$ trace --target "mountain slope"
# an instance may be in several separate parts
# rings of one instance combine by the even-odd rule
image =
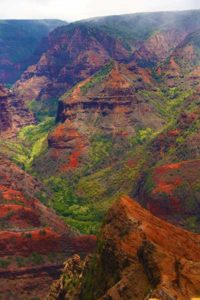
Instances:
[[[38,64],[29,68],[15,86],[16,92],[27,101],[31,96],[38,100],[29,102],[33,105],[40,103],[57,102],[57,96],[62,95],[59,104],[57,116],[57,124],[48,128],[38,148],[37,155],[31,156],[29,170],[33,171],[49,185],[54,190],[52,204],[57,211],[65,217],[66,221],[84,232],[94,232],[104,213],[120,193],[125,191],[138,197],[137,188],[139,178],[143,176],[141,172],[143,167],[150,173],[149,168],[161,163],[165,164],[157,150],[151,144],[159,148],[159,136],[155,138],[158,133],[164,129],[163,133],[166,138],[164,145],[168,142],[167,126],[167,121],[172,131],[177,129],[174,123],[183,107],[188,104],[186,99],[193,93],[187,84],[177,87],[168,86],[168,80],[162,73],[163,66],[168,65],[172,56],[188,41],[198,44],[198,20],[192,18],[197,12],[185,12],[170,19],[169,25],[158,27],[158,32],[153,32],[137,45],[137,49],[132,56],[122,40],[114,38],[112,34],[101,28],[89,21],[85,23],[80,22],[59,28],[49,35],[50,47],[43,55]],[[180,137],[171,149],[168,164],[184,160],[181,156],[176,158],[171,154],[182,149],[178,145],[183,137]],[[187,222],[181,222],[173,215],[168,214],[167,220],[191,229]],[[185,142],[181,145],[187,148],[193,147],[198,153],[198,145],[190,137],[190,143]],[[186,121],[190,123],[195,116],[192,112]],[[184,201],[184,210],[188,210],[188,214],[193,213]],[[161,65],[156,74],[155,65]],[[177,24],[183,24],[182,28],[177,28]],[[190,79],[196,87],[195,80]],[[155,158],[150,154],[156,152]],[[179,210],[180,218],[184,217]],[[189,194],[194,192],[189,188]],[[170,206],[170,201],[167,195],[167,200]],[[190,160],[189,155],[185,160]],[[30,130],[30,134],[36,132]],[[187,76],[184,68],[183,73]],[[62,189],[61,194],[57,191]],[[186,29],[184,22],[188,25]],[[198,142],[198,132],[196,138]]]
[[[35,55],[34,65],[30,65],[14,86],[12,92],[0,85],[0,156],[0,293],[8,299],[31,299],[35,297],[45,298],[50,281],[58,277],[63,259],[74,253],[84,255],[94,249],[96,239],[92,234],[97,234],[106,212],[115,203],[108,214],[101,231],[98,252],[90,259],[83,260],[77,255],[68,260],[65,267],[65,273],[52,289],[50,299],[79,299],[83,300],[106,299],[187,299],[199,297],[199,235],[184,231],[182,227],[198,233],[200,228],[199,207],[200,186],[199,177],[200,173],[199,46],[200,11],[140,14],[86,20],[55,29]],[[123,194],[134,197],[148,212]],[[80,236],[76,230],[87,235]]]
[[[68,155],[70,162],[70,157],[76,156],[77,164],[83,154],[84,158],[90,143],[91,135],[100,134],[110,136],[125,136],[126,138],[135,136],[138,130],[144,128],[150,128],[153,130],[158,130],[164,125],[165,121],[151,104],[141,97],[138,91],[147,89],[150,90],[156,90],[150,71],[138,68],[135,72],[129,71],[125,65],[112,62],[103,68],[93,76],[88,78],[84,81],[77,85],[71,90],[62,96],[59,105],[57,119],[58,124],[54,131],[48,137],[49,150],[55,153],[54,149],[59,152],[59,161],[62,162],[62,157]],[[57,168],[59,167],[64,169],[65,167],[58,164]],[[65,165],[67,169],[67,163]]]
[[[20,169],[3,156],[0,156],[0,222],[0,281],[1,285],[0,292],[5,299],[33,299],[33,297],[45,297],[52,279],[55,279],[61,271],[63,261],[65,257],[75,253],[81,253],[84,255],[93,250],[95,245],[95,236],[80,236],[76,233],[72,231],[70,227],[65,224],[54,211],[43,204],[37,199],[37,195],[42,194],[48,197],[48,194],[40,182]]]
[[[120,15],[94,18],[87,20],[82,21],[81,23],[87,23],[91,24],[108,33],[112,35],[116,38],[122,41],[131,49],[137,49],[141,42],[148,40],[151,36],[161,31],[169,30],[173,31],[179,29],[182,31],[193,31],[200,26],[199,17],[200,13],[199,9],[194,11],[167,12],[145,13],[141,13]]]
[[[200,224],[199,215],[199,178],[200,166],[199,162],[200,156],[199,142],[200,134],[200,121],[199,98],[199,87],[197,87],[193,94],[189,96],[180,104],[178,116],[166,129],[157,136],[147,150],[149,154],[149,162],[145,175],[145,170],[136,193],[139,201],[153,213],[177,225],[180,225],[199,233]]]
[[[0,138],[10,138],[15,136],[22,127],[32,124],[35,122],[33,114],[31,113],[25,105],[23,101],[18,99],[14,93],[6,88],[2,85],[0,85]]]
[[[172,53],[169,58],[166,62],[158,71],[159,75],[166,79],[168,85],[172,88],[180,88],[184,89],[195,88],[199,83],[200,61],[200,31],[197,30],[186,36],[184,40],[180,43]]]
[[[121,192],[131,192],[146,158],[144,150],[144,143],[153,137],[156,131],[161,129],[165,124],[166,119],[149,100],[147,96],[142,96],[141,91],[149,91],[158,103],[162,103],[162,99],[159,95],[157,88],[150,71],[137,67],[134,72],[129,70],[126,65],[113,62],[107,65],[94,75],[79,83],[60,98],[57,122],[50,132],[47,138],[48,146],[43,152],[32,161],[31,169],[50,186],[53,191],[52,205],[56,211],[65,217],[66,221],[83,232],[96,232],[104,214],[111,204]]]
[[[93,74],[112,59],[119,61],[129,61],[136,62],[141,66],[151,67],[165,60],[182,41],[190,33],[200,28],[199,17],[199,11],[186,11],[188,12],[138,14],[91,19],[73,23],[57,29],[49,35],[49,41],[46,48],[37,63],[26,70],[15,86],[17,93],[25,99],[29,101],[35,99],[56,99],[78,82]]]
[[[42,99],[57,98],[79,81],[83,80],[94,73],[107,63],[113,58],[121,60],[126,58],[128,56],[128,52],[120,41],[116,40],[107,34],[95,28],[86,25],[70,24],[70,25],[59,28],[52,32],[49,36],[49,43],[47,51],[44,52],[37,64],[28,68],[26,72],[22,76],[20,80],[16,83],[15,88],[18,94],[22,96],[28,100],[33,99]]]
[[[135,299],[139,300],[148,299],[172,299],[189,300],[199,296],[199,280],[200,276],[199,259],[199,246],[200,236],[180,229],[159,219],[152,215],[131,199],[124,196],[110,209],[105,220],[101,231],[98,251],[94,256],[84,263],[77,256],[67,261],[63,276],[60,280],[53,285],[48,299],[53,300],[62,298],[72,300],[76,299],[89,300],[99,299],[128,300]],[[74,287],[70,286],[70,281],[77,280]],[[68,281],[63,280],[67,275]]]
[[[43,39],[47,37],[48,33],[56,27],[61,26],[65,24],[65,22],[57,20],[1,20],[0,23],[0,83],[13,84],[20,76],[22,72],[26,69],[28,65],[32,64],[37,61],[41,54],[45,49],[45,47]]]

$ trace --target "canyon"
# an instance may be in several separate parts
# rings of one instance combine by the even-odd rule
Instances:
[[[75,300],[164,299],[191,299],[200,296],[199,243],[200,220],[199,216],[200,198],[200,111],[199,107],[200,35],[200,11],[136,14],[91,19],[68,24],[59,20],[24,21],[32,32],[32,37],[21,29],[22,22],[0,22],[0,33],[7,35],[4,43],[16,27],[26,36],[16,47],[28,50],[13,68],[13,62],[4,64],[7,57],[12,61],[12,55],[9,51],[0,53],[0,243],[0,296],[5,300],[62,299]],[[30,38],[34,45],[30,50],[26,41]],[[12,46],[8,42],[7,49]]]

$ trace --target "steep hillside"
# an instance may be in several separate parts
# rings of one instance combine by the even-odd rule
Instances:
[[[5,137],[9,138],[15,136],[22,127],[32,124],[34,124],[34,117],[32,113],[28,110],[23,101],[18,99],[14,93],[6,88],[2,85],[0,85],[0,138],[5,138]]]
[[[200,284],[199,249],[200,236],[180,229],[157,218],[145,210],[134,201],[127,197],[122,197],[109,211],[103,225],[99,240],[99,247],[96,255],[83,262],[76,256],[71,258],[66,262],[63,276],[51,286],[51,290],[48,300],[62,299],[75,300],[73,299],[90,300],[99,299],[128,300],[135,299],[139,300],[148,299],[173,299],[188,300],[198,298],[200,292],[199,288]],[[75,282],[74,286],[70,283]]]
[[[36,118],[40,123],[35,127],[28,127],[20,131],[15,147],[19,150],[13,156],[13,147],[7,143],[3,148],[19,165],[38,176],[51,188],[53,196],[50,202],[56,211],[64,217],[66,221],[83,232],[96,232],[104,214],[120,193],[126,192],[131,195],[135,195],[146,207],[146,202],[136,193],[140,186],[140,182],[146,181],[151,168],[161,164],[190,160],[189,154],[185,159],[180,155],[176,158],[172,156],[173,152],[181,152],[180,142],[184,137],[179,138],[170,151],[169,158],[165,152],[162,158],[154,145],[171,129],[174,139],[178,129],[175,123],[178,117],[183,120],[188,108],[181,113],[189,98],[195,94],[191,89],[191,85],[186,84],[175,87],[170,85],[167,78],[162,72],[169,63],[173,55],[188,41],[193,40],[194,45],[198,45],[198,20],[191,18],[199,12],[186,12],[170,19],[169,25],[161,23],[157,31],[153,32],[137,45],[135,53],[130,56],[133,49],[127,49],[123,39],[115,36],[100,25],[98,20],[81,22],[58,28],[49,35],[49,48],[42,56],[38,64],[29,68],[15,85],[15,91],[20,98],[24,99],[31,110],[36,113]],[[185,216],[180,213],[180,219],[169,214],[167,219],[174,223],[190,228],[188,221],[182,222]],[[193,147],[198,153],[198,147],[196,142],[189,136],[181,146],[186,148]],[[46,111],[53,118],[58,96],[61,96],[55,125],[52,120],[46,120]],[[196,114],[192,113],[187,122],[194,118]],[[188,214],[193,212],[184,204]],[[177,24],[184,24],[185,21],[187,26],[178,27]],[[196,86],[195,80],[191,79],[192,85]],[[190,186],[188,194],[194,193]],[[182,72],[187,76],[185,68]],[[186,23],[186,15],[189,19]],[[164,143],[168,141],[167,137]]]
[[[165,121],[153,106],[147,102],[145,98],[140,95],[139,91],[146,89],[156,93],[156,87],[149,70],[138,68],[133,72],[128,70],[126,66],[112,61],[93,76],[88,78],[63,95],[59,103],[57,118],[58,124],[55,129],[48,137],[48,143],[51,151],[57,150],[60,154],[59,159],[62,163],[62,154],[69,156],[69,162],[72,157],[78,162],[80,156],[85,153],[90,143],[91,136],[99,134],[111,136],[125,136],[126,138],[135,136],[138,130],[144,128],[149,128],[153,130],[159,129],[164,125]],[[57,167],[65,167],[57,165]]]
[[[178,29],[182,32],[194,31],[196,29],[200,27],[200,23],[199,18],[200,13],[199,9],[194,11],[167,12],[147,13],[142,13],[121,15],[111,16],[106,17],[92,18],[89,20],[85,20],[80,23],[87,23],[91,24],[112,35],[118,39],[124,42],[128,48],[133,50],[138,48],[140,46],[140,42],[147,40],[153,35],[157,35],[160,31],[164,31],[168,30],[173,32],[173,31]],[[156,47],[163,47],[157,44]],[[168,47],[169,46],[165,44]]]
[[[48,208],[38,200],[36,198],[37,195],[42,194],[48,197],[48,194],[40,182],[20,169],[3,156],[0,156],[0,234],[0,284],[1,282],[0,293],[6,299],[33,299],[33,297],[45,297],[52,279],[55,279],[61,271],[63,259],[67,256],[77,252],[83,255],[93,250],[95,245],[95,237],[91,236],[80,236],[71,230],[56,214],[52,209]]]
[[[166,60],[173,51],[184,39],[187,35],[189,33],[194,29],[192,28],[188,28],[188,30],[178,29],[174,29],[157,31],[148,38],[148,39],[141,43],[141,45],[138,50],[135,51],[129,60],[135,62],[133,63],[137,62],[138,65],[142,67],[153,67],[161,63]]]
[[[199,98],[199,87],[192,95],[188,97],[180,104],[178,117],[160,134],[155,139],[149,147],[149,163],[145,173],[145,169],[136,194],[143,205],[149,209],[154,214],[178,225],[184,226],[188,229],[198,232],[200,228],[199,209],[199,187],[200,183],[199,178],[200,166],[199,162],[200,156],[199,142],[200,134],[200,121]]]
[[[12,66],[17,63],[17,73],[10,73],[12,78],[24,72],[11,91],[0,85],[0,284],[0,298],[23,300],[45,299],[51,281],[60,275],[63,260],[74,254],[66,263],[63,276],[53,285],[49,299],[87,300],[136,299],[190,300],[200,296],[199,242],[200,220],[200,118],[199,49],[200,11],[139,14],[90,19],[63,26],[53,30],[41,44],[42,32],[50,31],[58,22],[45,21],[40,30],[41,22],[20,21],[20,31],[10,30],[16,35],[21,32],[23,40],[9,40],[7,49],[2,43],[3,54],[10,57],[11,64],[3,59],[3,64]],[[99,238],[99,246],[96,254],[86,259],[81,259],[95,249],[96,236],[107,213]],[[18,21],[0,22],[0,26],[15,26]],[[7,81],[7,67],[2,67],[3,80]],[[29,32],[34,45],[26,40]],[[124,195],[132,196],[141,206]],[[14,43],[18,48],[13,55]],[[1,47],[1,33],[0,29],[0,51]],[[31,48],[23,47],[27,43]]]
[[[68,89],[78,82],[86,78],[94,73],[107,63],[113,58],[115,59],[122,60],[126,58],[129,53],[122,43],[111,36],[93,27],[87,25],[71,24],[70,25],[58,28],[49,35],[48,49],[43,54],[37,64],[29,67],[15,86],[17,93],[27,100],[38,99],[47,99],[59,97]]]
[[[45,50],[46,46],[43,39],[47,37],[49,32],[59,26],[66,24],[65,22],[57,20],[1,20],[0,23],[0,83],[10,84],[14,83],[20,76],[25,69],[31,64],[35,63],[43,52]]]
[[[187,11],[189,12],[138,14],[98,18],[77,22],[58,28],[51,33],[46,44],[46,49],[41,50],[43,53],[36,64],[28,67],[19,80],[15,85],[15,89],[18,95],[27,101],[34,100],[52,100],[56,101],[61,95],[77,83],[93,74],[100,69],[112,59],[119,61],[126,61],[135,65],[135,61],[142,67],[152,67],[157,65],[166,60],[173,51],[184,39],[188,34],[200,28],[199,15],[199,11]]]
[[[182,43],[180,43],[170,56],[167,61],[158,71],[159,75],[167,79],[167,84],[172,88],[181,87],[183,89],[189,88],[193,88],[199,84],[200,60],[200,31],[198,30],[190,34],[184,39]]]
[[[56,124],[42,122],[36,130],[27,128],[19,135],[24,143],[33,149],[30,153],[29,164],[25,163],[28,159],[20,159],[20,163],[36,173],[51,188],[53,195],[51,204],[57,212],[63,216],[66,221],[83,232],[91,233],[96,232],[104,214],[118,195],[125,192],[135,196],[146,207],[155,207],[154,202],[164,201],[169,213],[162,214],[162,202],[157,207],[157,214],[171,222],[195,231],[199,231],[198,210],[198,195],[191,198],[195,191],[192,185],[188,183],[184,190],[188,195],[185,200],[174,195],[161,192],[153,195],[149,193],[158,183],[151,183],[152,170],[161,164],[169,164],[186,160],[199,159],[198,140],[199,125],[198,120],[198,88],[193,92],[189,89],[185,90],[168,88],[163,78],[161,82],[154,75],[154,71],[149,68],[140,67],[135,63],[131,62],[126,65],[112,61],[94,75],[79,83],[60,98]],[[180,202],[181,209],[172,211],[170,196]],[[188,174],[179,175],[182,184],[178,186],[178,191],[174,191],[176,195],[187,180]],[[32,141],[31,134],[39,144]],[[34,153],[36,144],[38,151]],[[144,184],[144,188],[139,187]]]
[[[96,232],[105,212],[119,193],[127,191],[131,192],[146,158],[144,147],[145,142],[153,137],[157,130],[161,130],[167,119],[157,109],[142,92],[149,91],[154,97],[158,103],[162,103],[162,99],[159,95],[159,88],[156,87],[156,83],[152,78],[151,71],[137,67],[133,73],[125,65],[114,62],[107,65],[94,75],[81,82],[61,97],[57,117],[57,124],[52,128],[44,145],[43,151],[32,161],[31,169],[53,190],[54,195],[52,201],[53,207],[71,224],[83,232]],[[48,147],[45,146],[48,140]]]

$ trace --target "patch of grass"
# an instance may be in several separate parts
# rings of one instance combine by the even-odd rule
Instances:
[[[47,148],[47,137],[49,132],[53,127],[55,123],[53,118],[46,118],[46,120],[36,125],[30,125],[25,127],[21,129],[15,142],[8,140],[0,140],[1,152],[6,154],[17,164],[27,171],[31,169],[32,164],[34,160],[44,152]]]
[[[112,70],[113,66],[113,62],[111,62],[105,66],[93,76],[92,77],[90,81],[85,84],[85,85],[81,87],[81,89],[84,95],[85,94],[86,94],[88,90],[94,87],[95,85],[100,83],[109,73]]]
[[[53,117],[55,117],[57,112],[58,103],[58,99],[56,99],[52,98],[45,101],[37,101],[35,100],[29,101],[27,105],[30,111],[33,112],[38,122],[42,122],[46,120],[46,118]]]
[[[9,267],[7,266],[9,266],[11,262],[8,260],[4,259],[0,259],[0,268],[5,268],[5,269]]]
[[[32,263],[35,265],[39,265],[43,263],[44,263],[44,258],[38,253],[32,253],[31,258]]]

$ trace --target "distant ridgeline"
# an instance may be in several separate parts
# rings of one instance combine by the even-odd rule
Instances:
[[[66,22],[58,20],[1,20],[0,23],[0,82],[8,85],[13,84],[20,76],[25,69],[30,65],[37,62],[42,53],[46,50],[47,44],[47,40],[49,32],[55,28],[66,24]]]

